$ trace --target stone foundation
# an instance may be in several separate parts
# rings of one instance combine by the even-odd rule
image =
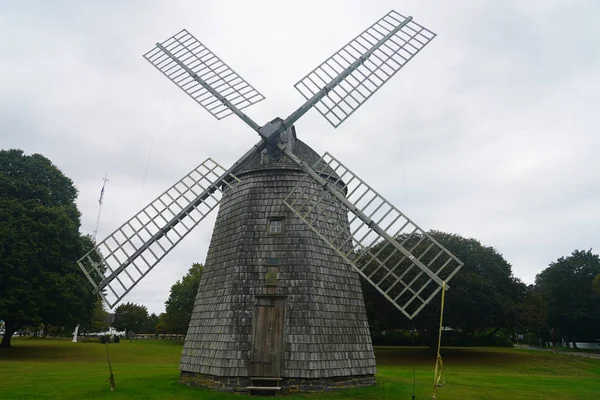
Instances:
[[[368,387],[375,384],[375,379],[374,375],[360,375],[356,376],[347,376],[323,378],[283,378],[280,384],[281,388],[281,394],[287,394],[297,392],[312,392],[329,391],[352,388]],[[180,377],[180,383],[190,386],[201,387],[213,390],[227,392],[247,392],[247,387],[251,385],[251,381],[249,377],[222,377],[198,373],[182,371]]]
[[[245,388],[251,384],[249,377],[222,377],[205,374],[182,371],[181,373],[179,382],[189,386],[200,387],[218,391],[231,392],[245,390]]]
[[[374,375],[360,375],[358,376],[347,376],[323,378],[284,378],[281,385],[282,387],[282,394],[297,392],[312,392],[329,391],[352,388],[368,387],[375,384],[375,379]]]

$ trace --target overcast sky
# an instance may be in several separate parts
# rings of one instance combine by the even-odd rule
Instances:
[[[185,27],[267,97],[246,112],[259,123],[286,116],[304,101],[292,85],[366,27],[394,8],[437,33],[438,37],[340,127],[334,130],[316,111],[311,111],[296,124],[298,135],[319,153],[329,151],[426,230],[435,229],[471,237],[497,249],[512,264],[514,274],[529,284],[551,262],[578,249],[600,250],[600,135],[600,23],[599,1],[379,1],[54,1],[0,1],[0,149],[21,148],[28,154],[43,153],[74,181],[79,191],[78,205],[82,213],[82,231],[91,234],[95,227],[102,177],[108,175],[98,237],[103,238],[208,156],[227,167],[259,139],[256,134],[234,116],[218,122],[145,61],[140,55]],[[172,284],[183,276],[193,262],[204,262],[216,214],[212,214],[131,292],[125,300],[146,304],[151,312],[162,312]]]

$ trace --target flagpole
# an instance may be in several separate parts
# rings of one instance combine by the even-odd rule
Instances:
[[[100,213],[102,213],[102,203],[104,199],[104,187],[106,186],[106,182],[108,182],[108,175],[104,175],[102,186],[102,190],[100,190],[100,197],[98,200],[99,207],[98,208],[98,218],[96,218],[96,228],[92,234],[92,238],[96,241],[96,236],[98,233],[98,226],[100,223]],[[79,332],[79,323],[75,328],[75,332],[73,332],[73,343],[77,343],[77,335]],[[111,380],[113,377],[111,371]],[[100,304],[102,304],[102,300],[100,300]],[[103,311],[105,306],[102,306]],[[108,346],[106,349],[108,352]],[[111,390],[113,389],[111,386]],[[109,362],[110,364],[110,359]]]
[[[103,179],[103,184],[99,200],[99,208],[96,225],[95,229],[92,236],[95,241],[96,237],[98,230],[101,213],[103,202],[103,197],[104,193],[105,185],[108,180],[106,175]]]

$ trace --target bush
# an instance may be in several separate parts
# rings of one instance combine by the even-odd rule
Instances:
[[[512,343],[508,336],[501,332],[498,332],[494,334],[479,334],[469,335],[463,332],[449,331],[444,331],[442,334],[442,346],[458,346],[462,347],[467,346],[489,346],[512,347]]]
[[[523,334],[523,338],[519,340],[520,345],[521,344],[534,345],[538,346],[540,342],[540,338],[537,333],[529,332],[531,333],[527,333]],[[542,339],[542,340],[545,344],[545,340]]]
[[[477,334],[471,335],[461,332],[444,330],[442,334],[442,346],[454,346],[458,347],[481,346],[489,346],[512,347],[512,342],[503,332]],[[429,346],[427,335],[423,335],[419,332],[412,332],[408,330],[387,330],[389,331],[372,332],[372,339],[373,345],[380,346]],[[435,345],[437,345],[437,334],[433,337],[428,338],[431,339],[435,338]]]
[[[407,346],[416,345],[418,346],[423,345],[421,335],[419,332],[412,332],[405,330],[386,330],[388,331],[372,332],[372,339],[373,345],[382,346]]]
[[[100,335],[96,338],[98,338],[98,342],[102,344],[111,343],[120,343],[120,342],[121,339],[119,335]]]

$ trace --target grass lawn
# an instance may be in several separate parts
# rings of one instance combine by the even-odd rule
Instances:
[[[14,338],[12,349],[0,349],[0,399],[220,399],[240,399],[239,395],[213,392],[179,385],[177,368],[182,342],[162,341],[124,341],[109,346],[117,390],[111,393],[107,381],[109,375],[104,345],[96,343],[72,343],[68,341]],[[600,361],[563,354],[516,349],[480,349],[450,348],[442,350],[447,384],[439,389],[437,400],[531,400],[600,399]],[[416,376],[416,398],[421,400],[430,399],[432,394],[433,368],[435,359],[423,348],[399,348],[389,347],[376,349],[378,368],[377,387],[324,393],[294,395],[287,397],[297,399],[410,399],[413,392],[413,372]]]

